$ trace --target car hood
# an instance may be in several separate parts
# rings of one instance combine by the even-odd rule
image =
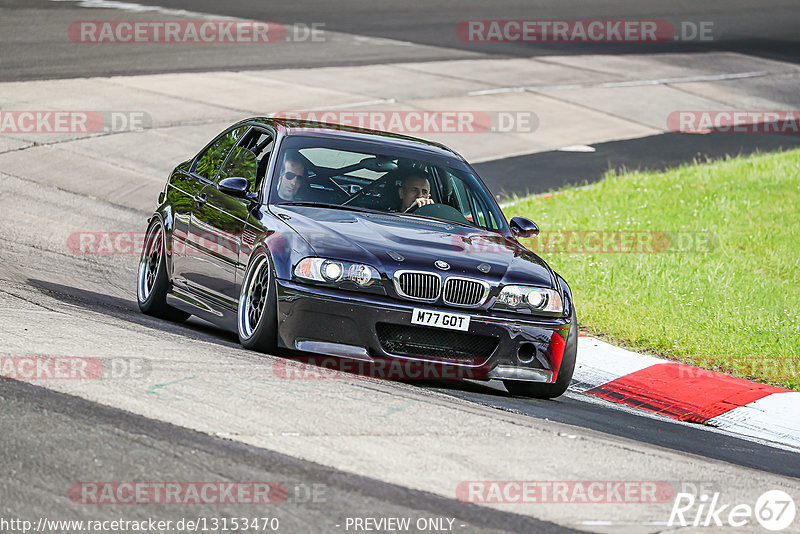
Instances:
[[[397,270],[414,270],[437,271],[434,262],[441,259],[449,264],[448,274],[480,278],[495,283],[514,283],[535,285],[541,287],[556,287],[553,273],[543,260],[511,238],[502,234],[426,218],[394,214],[370,213],[310,206],[271,206],[272,211],[308,242],[318,256],[370,264],[390,276]],[[403,256],[402,262],[391,257]]]

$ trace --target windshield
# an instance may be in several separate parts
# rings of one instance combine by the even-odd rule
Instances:
[[[405,216],[429,217],[492,230],[501,230],[505,225],[498,207],[477,177],[458,161],[403,149],[383,146],[374,143],[311,137],[294,136],[284,140],[276,166],[276,175],[271,184],[270,204],[297,204],[346,209],[378,211]]]

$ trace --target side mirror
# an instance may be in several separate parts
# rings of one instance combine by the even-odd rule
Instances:
[[[246,178],[240,177],[231,177],[221,180],[218,184],[218,190],[229,195],[239,198],[253,200],[257,198],[257,194],[250,191],[250,183]]]
[[[537,224],[530,220],[524,217],[513,217],[509,223],[510,228],[515,237],[520,238],[526,238],[538,235],[540,230]]]

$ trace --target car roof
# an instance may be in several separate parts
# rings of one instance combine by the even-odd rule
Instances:
[[[456,159],[460,161],[465,161],[463,157],[448,147],[442,144],[400,134],[345,125],[296,119],[265,117],[254,117],[241,121],[242,124],[256,122],[275,127],[278,131],[290,136],[300,135],[373,142],[410,149],[418,150]]]

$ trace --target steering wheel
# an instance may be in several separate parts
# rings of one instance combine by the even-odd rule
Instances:
[[[416,212],[421,206],[415,202],[410,207],[406,209],[403,213],[406,213],[411,214]]]
[[[458,223],[474,226],[474,224],[467,220],[461,212],[455,208],[446,204],[440,203],[434,203],[432,204],[427,204],[422,206],[414,205],[407,210],[406,213],[413,213],[419,215],[448,220]]]

